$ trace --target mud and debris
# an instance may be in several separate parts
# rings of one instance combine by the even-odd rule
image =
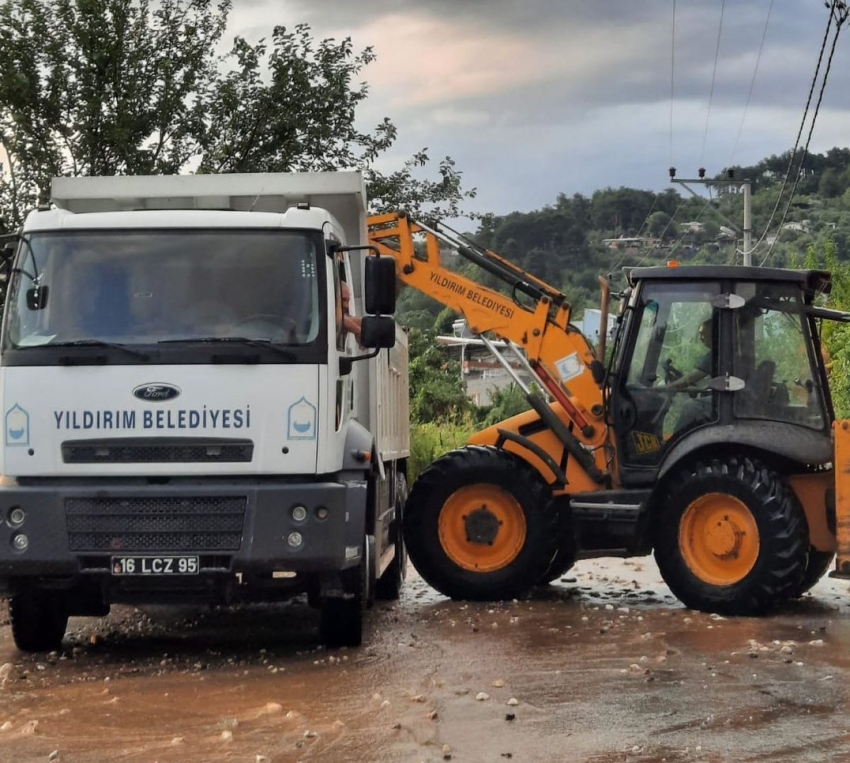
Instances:
[[[293,761],[589,761],[816,761],[850,759],[850,723],[847,711],[850,674],[850,594],[847,583],[825,579],[808,596],[765,618],[727,618],[686,610],[671,596],[650,559],[583,561],[560,580],[522,600],[485,604],[453,602],[437,594],[413,573],[399,603],[376,605],[369,614],[365,646],[330,652],[317,646],[317,614],[300,599],[283,605],[210,610],[116,607],[108,618],[73,618],[60,651],[26,656],[14,648],[4,608],[0,612],[0,761],[51,761],[89,763],[111,760],[166,763],[191,760],[278,763]]]

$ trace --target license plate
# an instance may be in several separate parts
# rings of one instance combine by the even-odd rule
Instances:
[[[199,556],[112,556],[111,561],[112,574],[118,576],[156,576],[179,575],[195,575],[199,573]]]

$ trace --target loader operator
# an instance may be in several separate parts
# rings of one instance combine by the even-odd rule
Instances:
[[[700,341],[707,349],[700,357],[692,370],[674,381],[661,386],[660,389],[673,391],[689,389],[711,375],[712,367],[712,318],[708,318],[699,325],[698,336]],[[699,396],[687,401],[683,406],[677,418],[674,429],[676,433],[690,429],[711,420],[712,414],[712,404],[710,396]]]
[[[673,382],[663,385],[662,389],[673,390],[687,389],[698,383],[711,374],[712,360],[712,317],[700,323],[698,334],[699,341],[707,348],[695,365],[694,369]]]

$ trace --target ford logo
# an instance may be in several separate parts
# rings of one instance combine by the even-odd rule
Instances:
[[[134,388],[132,394],[138,399],[149,402],[163,402],[171,400],[177,397],[181,394],[181,390],[177,387],[173,385],[162,383],[147,383]]]

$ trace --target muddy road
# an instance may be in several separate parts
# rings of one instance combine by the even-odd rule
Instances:
[[[450,602],[412,575],[399,604],[377,604],[370,614],[367,646],[330,653],[316,647],[317,616],[299,600],[283,606],[211,611],[116,607],[108,619],[73,618],[61,652],[35,657],[15,651],[3,609],[0,635],[0,761],[140,761],[243,761],[254,763],[301,761],[595,761],[807,761],[850,760],[850,595],[847,582],[822,581],[808,597],[768,619],[726,619],[685,610],[672,598],[649,559],[581,562],[565,579],[526,600],[487,606]]]

